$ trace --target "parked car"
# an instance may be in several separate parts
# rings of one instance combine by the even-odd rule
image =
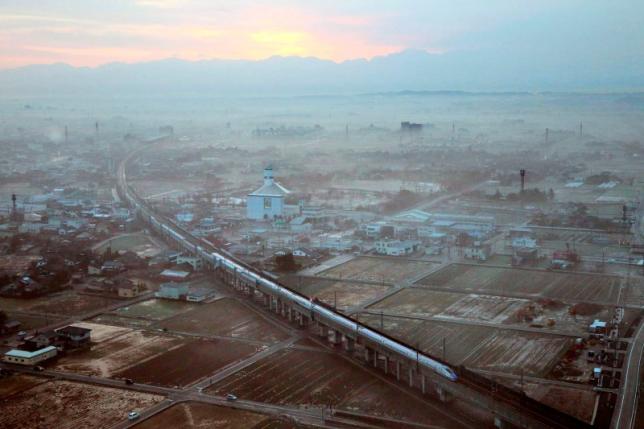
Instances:
[[[140,414],[139,413],[135,411],[132,411],[128,413],[128,419],[131,420],[135,420],[139,418],[140,416]]]
[[[134,381],[132,379],[128,378],[124,379],[126,385],[130,385],[134,384]]]
[[[40,366],[39,367],[38,365],[33,367],[34,370],[40,372],[44,371],[44,367]]]
[[[237,396],[231,393],[230,393],[226,395],[226,400],[230,401],[234,401],[238,399]]]

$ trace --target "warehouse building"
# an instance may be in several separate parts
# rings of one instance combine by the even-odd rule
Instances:
[[[54,357],[57,355],[57,348],[53,346],[48,346],[35,351],[29,351],[13,349],[5,353],[3,360],[8,363],[10,363],[28,366],[32,366],[45,361]]]

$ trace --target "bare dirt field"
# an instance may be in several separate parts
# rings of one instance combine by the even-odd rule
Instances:
[[[13,395],[29,389],[39,384],[47,382],[48,379],[19,374],[4,378],[0,378],[0,400],[4,400]]]
[[[136,429],[156,429],[161,427],[194,429],[201,428],[227,428],[250,429],[270,428],[281,429],[295,429],[303,426],[294,424],[287,421],[248,411],[241,410],[194,402],[188,402],[175,405],[135,426]]]
[[[510,332],[498,330],[493,336],[483,343],[476,353],[471,355],[465,362],[465,366],[510,374],[520,374],[522,370],[524,375],[540,377],[545,377],[550,370],[561,358],[573,343],[573,338],[550,336],[539,334]]]
[[[209,388],[207,392],[221,395],[232,392],[242,399],[285,405],[295,405],[311,407],[325,407],[332,404],[336,408],[355,412],[370,413],[443,427],[460,427],[459,423],[438,412],[418,399],[379,379],[374,377],[364,370],[335,354],[293,349],[280,351],[238,372]]]
[[[134,365],[116,375],[120,378],[130,378],[142,383],[169,386],[185,386],[211,374],[217,370],[231,363],[235,362],[260,350],[260,346],[254,346],[239,342],[223,340],[193,340],[168,351]]]
[[[75,372],[88,375],[95,375],[105,377],[110,377],[123,370],[142,361],[152,358],[182,346],[186,342],[183,338],[167,335],[156,335],[141,331],[131,330],[125,330],[125,332],[111,337],[91,346],[90,350],[78,350],[58,359],[54,366],[56,370]],[[124,329],[126,328],[110,327],[116,329]]]
[[[117,314],[111,313],[105,313],[95,317],[89,320],[98,324],[120,326],[127,327],[135,329],[142,329],[147,328],[154,322],[152,321],[143,319],[124,317],[118,316]]]
[[[450,323],[432,322],[417,319],[367,314],[359,314],[358,319],[375,328],[418,348],[428,354],[439,357],[443,356],[443,338],[445,342],[445,357],[447,361],[456,365],[461,364],[481,344],[495,334],[495,328],[470,326]]]
[[[332,306],[335,304],[339,309],[360,305],[381,295],[385,292],[390,289],[390,286],[379,284],[369,284],[358,282],[329,280],[325,279],[317,279],[308,277],[298,279],[292,278],[284,282],[290,287],[309,297],[315,297],[324,302]]]
[[[436,317],[489,322],[494,323],[502,323],[514,315],[520,309],[526,305],[529,301],[522,299],[518,299],[495,296],[472,294],[464,296],[441,312],[436,315]]]
[[[0,305],[3,309],[27,311],[34,313],[73,316],[93,311],[111,305],[119,300],[82,294],[69,290],[41,297],[30,299],[6,299],[2,298]]]
[[[461,291],[519,294],[563,300],[596,302],[605,304],[616,301],[621,281],[619,277],[592,274],[555,272],[551,271],[527,269],[508,268],[463,264],[452,264],[420,280],[418,284],[429,287],[433,286]]]
[[[26,390],[15,394],[8,400],[0,401],[0,427],[16,429],[50,428],[65,429],[88,428],[107,428],[112,426],[117,422],[125,420],[129,411],[141,411],[164,399],[155,395],[64,381],[49,381],[32,387],[25,386]],[[4,383],[3,379],[0,384]]]
[[[157,321],[166,319],[175,315],[192,310],[200,306],[197,304],[181,301],[153,298],[133,305],[117,309],[114,313],[121,317],[137,318]]]
[[[141,257],[154,257],[163,250],[159,248],[157,243],[151,240],[150,237],[142,233],[134,233],[130,234],[123,234],[112,238],[101,243],[92,249],[98,254],[103,254],[109,247],[112,252],[129,251],[134,252]]]
[[[392,258],[378,257],[359,257],[318,274],[322,277],[327,277],[340,278],[350,280],[359,280],[386,283],[396,283],[415,276],[436,266],[436,264],[428,261],[422,261]]]
[[[254,311],[235,299],[229,298],[224,298],[208,304],[201,304],[195,309],[189,312],[183,313],[157,324],[159,326],[174,332],[196,334],[207,336],[224,336],[268,342],[277,342],[288,337],[286,332],[274,325]]]
[[[545,404],[578,418],[583,421],[590,423],[592,419],[597,394],[591,390],[576,389],[550,385],[531,383],[526,383],[524,389],[527,395]]]
[[[6,311],[7,314],[10,320],[18,320],[21,324],[20,329],[23,330],[39,329],[39,328],[53,324],[63,320],[65,318],[62,316],[44,315],[28,314],[21,312]]]

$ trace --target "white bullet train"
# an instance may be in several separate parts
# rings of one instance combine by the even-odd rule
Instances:
[[[163,235],[172,238],[180,246],[210,262],[213,267],[228,270],[243,278],[250,283],[263,286],[284,301],[293,303],[310,311],[314,318],[318,316],[320,320],[332,321],[335,325],[343,327],[346,332],[353,332],[391,351],[412,361],[417,361],[420,366],[429,368],[441,376],[451,381],[457,381],[458,376],[451,367],[397,341],[327,307],[311,300],[307,297],[277,283],[227,252],[202,242],[183,230],[185,236],[180,233],[181,228],[159,215],[155,215],[145,202],[137,196],[135,191],[126,185],[124,172],[122,173],[121,190],[129,204],[138,211],[141,217],[149,223],[151,227]]]

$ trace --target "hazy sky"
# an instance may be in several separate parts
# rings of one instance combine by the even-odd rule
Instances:
[[[576,57],[597,67],[641,62],[644,55],[644,0],[536,0],[532,1],[478,0],[363,0],[239,1],[195,0],[0,0],[0,68],[10,68],[29,64],[62,62],[78,66],[92,66],[112,62],[137,62],[173,57],[191,60],[218,58],[237,59],[260,59],[276,55],[312,56],[337,61],[358,58],[369,58],[408,49],[421,49],[432,53],[463,52],[486,56],[490,61],[545,56],[551,62],[565,64]]]

